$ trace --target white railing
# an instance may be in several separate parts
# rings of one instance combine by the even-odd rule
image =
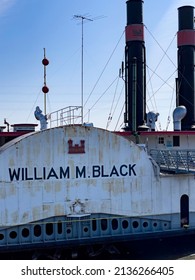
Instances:
[[[48,121],[50,124],[50,128],[52,127],[56,127],[66,125],[81,124],[82,122],[82,106],[69,106],[53,112],[49,114]]]
[[[152,149],[150,152],[151,157],[156,161],[159,166],[161,171],[166,171],[178,173],[195,173],[195,150],[159,150]]]

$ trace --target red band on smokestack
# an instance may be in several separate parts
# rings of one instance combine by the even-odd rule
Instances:
[[[143,24],[134,24],[126,26],[126,31],[125,29],[126,35],[126,42],[131,41],[144,41],[144,28]]]
[[[182,46],[189,45],[195,46],[195,30],[182,30],[178,32],[177,39],[177,43],[178,47]]]

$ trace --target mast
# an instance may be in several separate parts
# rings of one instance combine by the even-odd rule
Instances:
[[[74,15],[74,19],[75,18],[79,20],[81,20],[81,24],[82,28],[81,33],[81,121],[83,125],[83,114],[84,98],[84,56],[83,52],[84,48],[84,28],[83,30],[84,21],[93,21],[93,19],[91,19],[82,15]]]
[[[44,94],[44,113],[46,116],[46,95],[49,91],[49,88],[47,87],[46,80],[46,66],[48,66],[49,62],[49,61],[46,57],[46,51],[44,47],[44,57],[42,61],[43,67],[44,65],[44,86],[42,87],[42,91]]]

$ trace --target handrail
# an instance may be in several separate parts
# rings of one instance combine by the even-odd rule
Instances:
[[[167,149],[162,150],[152,149],[150,152],[151,157],[156,161],[159,166],[161,171],[166,171],[178,173],[195,173],[195,150],[171,150]]]
[[[82,106],[69,106],[56,111],[55,111],[51,113],[50,114],[48,118],[50,122],[50,128],[52,127],[56,127],[64,125],[66,125],[81,124],[82,119]]]

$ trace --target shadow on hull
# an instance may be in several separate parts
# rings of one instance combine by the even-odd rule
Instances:
[[[1,251],[0,258],[2,260],[66,260],[127,260],[166,260],[189,259],[194,259],[195,249],[195,234],[190,235],[182,236],[163,238],[165,239],[160,239],[136,240],[129,242],[112,243],[83,246],[67,248],[63,248],[63,246],[59,248],[55,247],[30,250],[27,249],[19,251],[15,251],[3,253]]]

